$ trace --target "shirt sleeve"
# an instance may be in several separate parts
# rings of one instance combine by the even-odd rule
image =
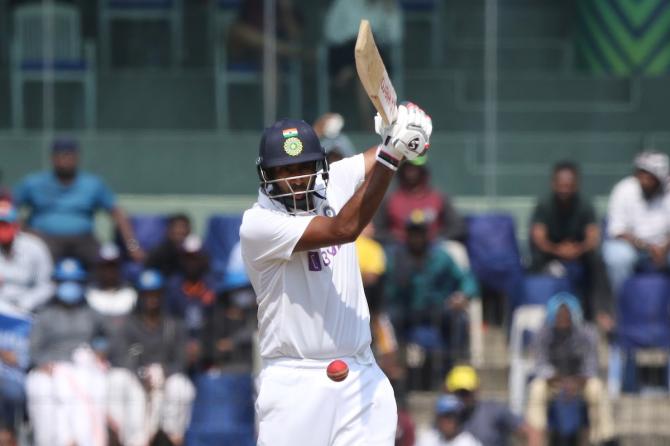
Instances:
[[[332,164],[329,171],[329,186],[337,189],[346,199],[350,198],[365,180],[365,162],[363,153],[351,157],[345,158]]]
[[[52,259],[47,247],[41,240],[35,239],[31,245],[31,249],[34,260],[32,263],[33,279],[33,286],[24,293],[19,305],[25,310],[29,312],[47,302],[51,297],[54,290],[51,278],[53,267]]]
[[[99,207],[109,211],[113,209],[116,205],[116,199],[115,195],[109,187],[100,179],[98,179],[97,195],[96,199],[96,203]]]
[[[263,209],[251,209],[245,213],[240,230],[240,241],[243,258],[252,264],[258,264],[273,260],[289,260],[296,245],[314,216],[293,216]]]
[[[547,224],[547,219],[548,221],[546,210],[541,202],[538,202],[535,207],[532,214],[531,220],[531,224]]]
[[[620,182],[614,187],[609,200],[607,232],[609,236],[614,238],[623,234],[628,230],[627,212],[626,205],[627,200],[626,183]]]

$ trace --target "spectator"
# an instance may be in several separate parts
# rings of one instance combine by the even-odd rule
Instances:
[[[86,305],[84,283],[87,276],[81,264],[73,258],[66,258],[57,263],[54,274],[56,286],[55,298],[37,314],[34,320],[30,337],[30,356],[34,366],[27,376],[26,387],[29,414],[34,428],[35,445],[40,446],[68,446],[73,444],[99,446],[106,446],[107,438],[104,408],[105,392],[105,364],[94,350],[104,349],[106,341],[105,329],[100,318]]]
[[[264,30],[264,0],[242,0],[237,20],[232,24],[228,37],[229,41],[229,63],[257,67],[262,67],[262,57],[265,39]],[[283,60],[300,56],[304,53],[299,44],[302,32],[301,21],[291,0],[278,0],[276,4],[276,49],[278,57]]]
[[[355,44],[361,19],[368,19],[375,32],[375,41],[389,73],[402,68],[393,66],[390,56],[391,48],[402,43],[403,33],[403,24],[402,11],[395,0],[334,0],[328,9],[325,16],[324,35],[328,49],[329,74],[337,88],[348,93],[354,81],[359,118],[364,129],[369,125],[369,118],[371,110],[370,102],[366,94],[356,76],[354,53]]]
[[[407,222],[407,243],[398,249],[395,256],[389,257],[387,284],[390,310],[395,327],[407,338],[416,329],[424,327],[439,328],[442,341],[446,346],[447,361],[466,357],[468,350],[468,329],[469,325],[467,313],[469,299],[478,294],[478,288],[472,273],[461,270],[446,252],[431,242],[429,235],[429,224],[421,211],[415,211]]]
[[[551,189],[551,193],[538,201],[531,219],[531,239],[532,269],[558,276],[567,275],[571,280],[574,289],[579,291],[587,320],[592,320],[595,312],[606,328],[611,328],[611,299],[604,266],[598,250],[600,242],[600,230],[592,203],[579,194],[579,183],[580,177],[577,165],[569,161],[558,163],[553,167]]]
[[[53,267],[51,257],[45,244],[36,236],[21,231],[19,226],[17,210],[8,201],[0,201],[0,311],[12,313],[29,313],[53,296],[53,287],[51,281],[51,276]]]
[[[398,346],[395,333],[385,306],[384,297],[384,277],[386,270],[386,257],[382,245],[374,239],[375,233],[374,225],[371,221],[355,242],[361,271],[364,290],[370,310],[373,341],[373,348],[381,368],[393,383],[403,378],[403,373],[398,360]]]
[[[615,297],[624,281],[633,274],[636,266],[655,269],[665,269],[668,264],[668,252],[670,248],[670,196],[668,189],[669,164],[667,154],[648,151],[639,154],[634,161],[635,172],[617,183],[612,190],[609,201],[608,218],[608,238],[603,244],[603,255]]]
[[[317,119],[313,126],[316,133],[319,138],[322,145],[326,152],[326,158],[329,164],[331,164],[344,158],[355,155],[356,151],[354,145],[346,135],[342,131],[344,124],[344,119],[340,114],[334,113],[326,113]]]
[[[439,397],[435,407],[435,425],[431,430],[425,431],[420,435],[416,446],[480,446],[483,444],[475,438],[470,432],[463,430],[461,420],[464,409],[464,405],[456,396],[447,394]]]
[[[203,334],[203,364],[206,369],[211,368],[239,372],[251,372],[253,367],[253,339],[257,328],[255,295],[245,271],[241,256],[241,251],[239,241],[232,249],[225,275],[223,292],[213,309],[207,312],[205,327]]]
[[[124,282],[123,278],[121,260],[121,254],[116,244],[108,243],[100,248],[95,268],[95,278],[93,283],[87,291],[86,298],[89,306],[101,315],[111,320],[117,320],[130,312],[135,306],[137,294],[134,288]]]
[[[14,199],[17,207],[26,206],[30,208],[30,216],[27,222],[29,228],[45,240],[54,258],[60,258],[69,256],[81,259],[88,267],[94,264],[98,251],[98,243],[93,234],[94,215],[97,210],[103,209],[109,212],[123,239],[125,245],[132,258],[137,261],[141,261],[144,255],[133,233],[132,228],[123,210],[118,206],[115,196],[99,177],[79,170],[79,144],[73,140],[60,139],[52,144],[52,171],[48,171],[30,174],[18,184],[14,191]]]
[[[181,322],[163,313],[164,280],[161,274],[155,270],[144,270],[139,276],[137,284],[138,293],[137,310],[125,320],[113,342],[112,349],[112,362],[116,367],[109,372],[109,395],[108,406],[109,416],[120,440],[126,446],[143,446],[164,434],[173,444],[182,445],[185,430],[189,422],[190,410],[195,391],[193,385],[185,374],[186,368],[186,332]]]
[[[588,406],[590,440],[591,444],[614,443],[614,427],[611,409],[605,388],[598,375],[597,333],[582,322],[582,312],[577,298],[568,293],[562,292],[551,298],[547,305],[547,317],[545,325],[535,338],[535,377],[530,385],[527,409],[527,422],[540,437],[533,444],[542,444],[541,438],[547,426],[548,403],[557,393],[572,397],[583,396]]]
[[[179,272],[169,277],[166,287],[166,304],[171,315],[183,322],[188,333],[187,350],[187,361],[189,365],[189,369],[198,362],[200,354],[200,340],[207,313],[210,312],[216,301],[216,296],[209,268],[209,258],[202,248],[202,243],[198,235],[190,235],[185,239],[178,256]]]
[[[522,419],[513,414],[510,409],[500,402],[489,400],[482,400],[478,399],[479,383],[479,378],[474,368],[464,365],[460,365],[453,368],[446,377],[445,383],[447,392],[456,395],[464,405],[463,417],[464,421],[463,429],[469,432],[484,446],[503,446],[508,444],[508,439],[512,434],[516,434],[528,441],[532,436],[532,429],[524,423]]]
[[[148,254],[145,264],[147,268],[156,269],[160,271],[166,278],[178,272],[180,267],[179,260],[179,255],[184,242],[188,235],[191,234],[192,227],[190,219],[186,214],[178,213],[168,217],[167,228],[165,239],[155,248]]]

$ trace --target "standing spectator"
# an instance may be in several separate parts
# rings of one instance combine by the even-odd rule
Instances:
[[[463,430],[462,425],[462,414],[464,410],[464,405],[456,396],[447,394],[439,397],[435,407],[435,426],[430,430],[421,433],[417,442],[417,446],[482,446],[482,443],[475,438],[470,432]]]
[[[670,195],[668,191],[669,162],[666,154],[648,151],[639,154],[634,161],[635,172],[617,183],[612,190],[609,201],[608,218],[608,238],[603,244],[603,254],[615,297],[625,280],[632,275],[636,266],[655,269],[665,269],[668,264],[668,252],[670,248]]]
[[[402,44],[403,32],[403,22],[402,11],[395,0],[334,0],[325,14],[324,35],[328,51],[329,74],[336,88],[349,94],[352,81],[355,87],[359,119],[364,129],[368,124],[368,119],[371,109],[370,101],[357,78],[354,56],[354,49],[361,19],[368,19],[375,32],[375,41],[384,60],[387,69],[390,73],[403,68],[392,65],[394,61],[389,57],[393,46]]]
[[[51,276],[53,267],[51,257],[45,244],[35,236],[21,231],[19,226],[17,210],[8,201],[1,201],[0,206],[0,311],[25,313],[30,312],[51,298],[53,291]]]
[[[165,435],[174,445],[181,445],[190,415],[190,410],[195,391],[192,384],[186,375],[186,332],[180,321],[174,319],[163,312],[164,279],[156,270],[144,270],[139,276],[137,286],[138,292],[137,311],[127,318],[113,341],[112,350],[112,363],[118,367],[109,372],[109,388],[108,411],[117,435],[125,446],[143,446],[160,435]]]
[[[516,434],[526,440],[532,439],[532,430],[521,418],[514,415],[510,409],[500,402],[489,400],[482,400],[478,399],[479,385],[479,378],[474,368],[464,365],[460,365],[453,368],[447,376],[445,382],[447,392],[456,395],[464,405],[463,417],[464,421],[464,430],[468,431],[484,446],[505,446],[508,442],[509,435]]]
[[[56,285],[55,298],[37,314],[34,320],[30,337],[30,354],[34,367],[27,376],[26,387],[29,414],[34,428],[35,444],[39,446],[69,446],[75,444],[81,445],[106,446],[107,438],[104,406],[106,365],[92,348],[104,348],[106,336],[102,321],[91,308],[86,305],[84,283],[87,275],[79,262],[71,257],[57,262],[54,275]]]
[[[80,259],[89,267],[94,264],[98,251],[98,243],[93,234],[95,212],[101,209],[109,212],[122,237],[124,243],[132,258],[137,261],[141,261],[144,255],[133,233],[132,228],[124,212],[118,205],[114,194],[99,177],[79,170],[79,145],[75,140],[61,139],[54,142],[52,146],[52,170],[30,174],[17,185],[14,191],[14,199],[17,207],[26,206],[31,209],[27,227],[45,240],[54,258],[73,257]]]
[[[541,436],[547,428],[547,414],[549,401],[558,393],[573,397],[583,396],[588,406],[590,441],[593,445],[605,442],[614,442],[614,426],[612,413],[605,387],[597,375],[598,368],[597,335],[593,329],[582,323],[582,315],[579,301],[573,295],[563,292],[552,297],[547,305],[547,317],[545,326],[537,335],[535,341],[535,354],[536,358],[535,377],[530,385],[527,409],[527,422],[540,437],[533,444],[542,444]]]
[[[551,187],[551,193],[538,201],[531,219],[531,237],[532,269],[556,275],[567,275],[570,279],[574,289],[579,291],[587,320],[592,320],[595,313],[607,328],[611,328],[611,296],[604,266],[598,250],[600,242],[600,230],[592,203],[579,193],[579,183],[580,177],[577,165],[570,161],[557,163],[553,168]]]
[[[167,228],[165,239],[148,254],[145,264],[147,268],[158,269],[166,278],[178,272],[180,268],[179,259],[180,252],[186,238],[191,234],[192,228],[190,219],[186,214],[178,213],[168,217]]]
[[[135,306],[137,295],[135,289],[126,283],[123,278],[120,251],[115,244],[107,243],[100,248],[94,272],[94,280],[86,294],[88,305],[101,315],[111,320],[126,316]]]

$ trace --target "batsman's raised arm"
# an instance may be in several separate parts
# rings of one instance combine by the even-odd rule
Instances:
[[[415,104],[408,104],[399,106],[398,119],[391,125],[385,126],[378,114],[375,119],[376,132],[382,137],[382,143],[376,148],[372,148],[363,154],[365,166],[365,180],[343,207],[338,214],[332,217],[322,216],[314,217],[295,246],[294,252],[302,251],[346,243],[353,242],[370,221],[381,203],[394,173],[403,158],[414,158],[427,152],[432,126],[431,118]]]

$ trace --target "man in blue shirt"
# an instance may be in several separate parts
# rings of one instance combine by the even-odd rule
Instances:
[[[17,207],[26,206],[31,210],[26,225],[29,229],[43,238],[49,247],[54,258],[77,257],[89,265],[94,264],[98,251],[98,243],[93,234],[94,218],[95,212],[101,209],[109,212],[131,257],[138,261],[143,258],[143,254],[134,236],[132,228],[124,212],[119,208],[114,194],[98,176],[79,170],[79,148],[76,140],[55,140],[52,146],[52,170],[29,174],[16,186],[13,196]]]

